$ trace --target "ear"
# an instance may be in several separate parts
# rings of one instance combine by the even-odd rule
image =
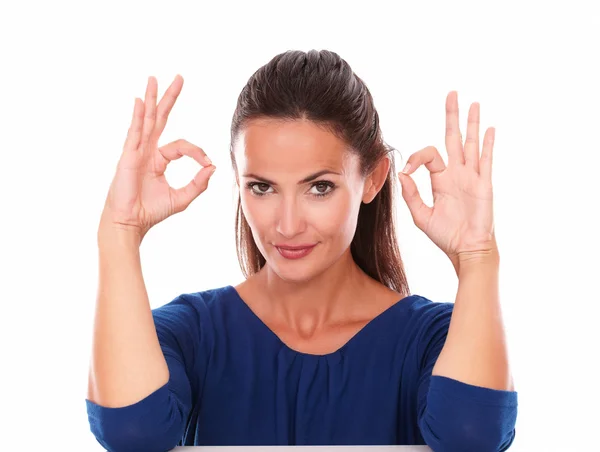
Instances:
[[[362,201],[367,204],[371,202],[379,192],[386,180],[390,166],[390,159],[386,156],[380,160],[373,172],[366,177],[365,182]]]

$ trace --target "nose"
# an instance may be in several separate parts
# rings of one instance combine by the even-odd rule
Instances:
[[[306,225],[301,208],[301,207],[295,198],[282,199],[282,200],[278,207],[277,216],[277,226],[276,228],[277,232],[286,238],[291,238],[301,233],[305,230]]]

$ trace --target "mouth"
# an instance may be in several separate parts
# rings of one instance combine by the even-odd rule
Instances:
[[[289,246],[279,246],[275,245],[278,251],[284,258],[289,259],[298,259],[307,256],[314,248],[317,245],[315,244],[311,245]]]

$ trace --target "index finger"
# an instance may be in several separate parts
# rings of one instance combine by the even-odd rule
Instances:
[[[183,77],[178,74],[165,93],[161,99],[157,107],[157,111],[155,127],[153,133],[153,143],[157,142],[165,127],[169,115],[182,89],[183,81]]]

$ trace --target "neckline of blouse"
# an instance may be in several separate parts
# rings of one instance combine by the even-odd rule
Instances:
[[[231,284],[226,287],[232,294],[234,299],[242,305],[245,311],[260,327],[265,332],[279,343],[282,348],[296,356],[302,357],[308,359],[325,359],[332,363],[338,363],[342,356],[342,353],[361,337],[365,335],[393,311],[400,306],[404,306],[408,304],[408,300],[418,297],[418,295],[412,294],[400,299],[370,320],[347,341],[335,351],[324,354],[313,354],[299,351],[294,349],[289,346],[257,315],[243,299],[237,291]]]

